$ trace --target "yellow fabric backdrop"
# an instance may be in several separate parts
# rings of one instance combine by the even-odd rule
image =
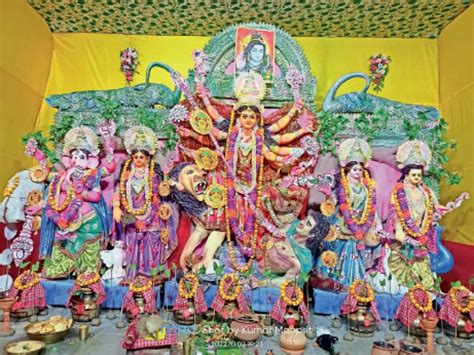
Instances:
[[[44,93],[48,77],[53,46],[53,39],[48,27],[42,17],[33,10],[25,1],[11,0],[1,0],[0,5],[0,160],[1,164],[0,177],[0,186],[2,190],[8,179],[16,172],[30,165],[24,155],[24,148],[19,138],[26,133],[34,129],[37,116],[44,97]]]
[[[439,38],[440,90],[440,105],[443,116],[448,122],[450,126],[449,136],[457,141],[458,145],[457,150],[452,154],[448,167],[460,172],[463,178],[460,185],[443,189],[443,201],[454,199],[461,191],[469,191],[472,200],[467,201],[460,210],[444,218],[443,223],[446,227],[445,239],[456,242],[474,245],[474,147],[474,73],[474,7],[472,6],[444,29]]]
[[[119,70],[119,51],[129,46],[134,47],[139,51],[140,74],[135,77],[134,84],[145,82],[146,65],[152,61],[160,61],[166,63],[185,76],[192,65],[192,51],[196,48],[202,48],[210,39],[205,37],[174,37],[136,36],[101,34],[54,34],[54,49],[51,68],[51,73],[47,88],[46,95],[77,91],[119,88],[125,85],[123,74]],[[368,56],[380,53],[389,54],[393,60],[383,93],[385,97],[406,102],[438,106],[438,57],[436,40],[414,39],[322,38],[297,38],[307,57],[314,74],[318,81],[317,101],[319,105],[332,83],[342,75],[354,71],[368,72]],[[54,111],[44,103],[37,121],[37,128],[46,130],[52,121]],[[153,81],[171,85],[168,75],[156,69],[151,77]],[[362,80],[343,86],[338,94],[361,89],[363,85]]]

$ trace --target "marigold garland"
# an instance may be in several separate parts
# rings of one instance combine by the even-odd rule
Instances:
[[[295,282],[290,280],[286,280],[280,287],[280,296],[281,298],[287,305],[295,307],[299,306],[303,300],[303,293],[299,287],[297,286]],[[293,286],[296,293],[296,298],[294,299],[290,299],[286,294],[286,290],[288,286]]]
[[[366,170],[364,170],[364,183],[367,185],[368,189],[367,203],[365,204],[364,209],[362,216],[360,220],[355,217],[356,214],[351,205],[347,203],[347,207],[350,215],[351,220],[358,225],[364,225],[367,221],[371,212],[375,212],[372,205],[372,197],[374,190],[374,185],[373,181]],[[346,201],[350,201],[350,189],[348,181],[343,168],[342,167],[340,171],[341,175],[341,183],[344,189]]]
[[[244,266],[240,266],[235,258],[235,255],[231,239],[230,213],[236,216],[237,212],[235,209],[230,209],[228,204],[229,196],[228,188],[234,189],[234,179],[226,178],[226,190],[227,200],[225,206],[225,211],[226,233],[230,260],[235,270],[241,273],[243,273],[249,270],[255,257],[257,245],[258,227],[258,218],[255,218],[254,226],[252,235],[250,239],[250,246],[252,253]],[[263,173],[264,155],[262,149],[262,154],[260,154],[259,173],[257,184],[257,196],[255,208],[257,211],[261,203],[263,182]],[[227,138],[225,151],[226,163],[225,170],[230,169],[229,163],[232,159],[229,158],[229,147],[234,120],[234,111],[232,111]],[[264,136],[263,123],[263,117],[262,119],[261,126],[258,132],[262,140]]]
[[[146,213],[151,203],[152,193],[152,182],[153,176],[155,169],[155,164],[153,160],[151,160],[149,169],[148,180],[148,184],[149,188],[145,190],[145,201],[142,207],[138,209],[133,209],[130,202],[132,198],[128,195],[127,190],[125,186],[125,181],[128,177],[129,172],[128,169],[132,160],[133,159],[129,159],[125,162],[122,173],[120,177],[119,187],[121,198],[121,202],[127,213],[134,216],[140,216]]]
[[[355,280],[349,288],[348,292],[351,295],[359,302],[362,303],[369,303],[374,301],[374,292],[370,285],[369,284],[362,280]],[[359,285],[366,288],[367,293],[367,297],[363,297],[358,294],[357,289]]]
[[[466,287],[462,286],[458,286],[456,287],[452,287],[449,292],[449,296],[451,300],[452,303],[457,310],[462,313],[470,313],[471,311],[474,307],[474,300],[470,298],[468,304],[464,307],[460,305],[456,297],[456,292],[460,291],[463,292],[467,292],[468,295],[470,295],[470,292]]]
[[[223,276],[219,283],[218,291],[220,296],[226,301],[234,301],[239,295],[241,291],[241,289],[237,275],[233,273],[231,273]],[[234,288],[233,292],[229,294],[225,292],[224,287],[230,280],[230,284],[229,288],[233,286],[234,286]]]
[[[197,291],[199,283],[197,276],[191,273],[188,273],[184,275],[184,276],[179,282],[178,288],[178,292],[180,296],[186,299],[190,299],[193,298]],[[188,292],[185,291],[186,285],[186,281],[188,281],[192,282],[191,290]]]
[[[145,292],[151,289],[153,285],[152,280],[141,276],[138,276],[134,281],[129,284],[129,290],[132,292]]]
[[[63,176],[56,175],[52,182],[50,187],[48,190],[48,198],[47,200],[49,205],[54,211],[59,212],[63,211],[68,207],[74,196],[74,189],[71,185],[67,191],[65,200],[60,204],[58,202],[60,198],[60,192],[62,183],[65,177]],[[54,191],[54,196],[53,194]]]
[[[7,185],[7,186],[4,191],[4,193],[3,193],[5,198],[10,197],[18,186],[19,184],[20,179],[19,176],[15,176],[11,185]]]
[[[14,284],[15,289],[19,290],[21,291],[32,287],[38,283],[39,281],[39,277],[37,273],[34,273],[29,270],[27,271],[26,271],[21,274],[15,279]]]
[[[83,273],[79,274],[76,280],[76,283],[81,287],[83,287],[88,286],[97,282],[100,280],[100,276],[98,272],[93,272],[89,273]]]
[[[430,296],[422,284],[417,284],[410,289],[408,295],[410,303],[418,310],[422,312],[422,313],[426,313],[432,310],[432,305],[430,300]],[[420,305],[417,301],[414,295],[414,292],[418,289],[425,293],[427,300],[428,300],[426,305],[424,306]]]
[[[426,217],[424,218],[423,223],[421,230],[420,230],[414,226],[414,222],[411,220],[409,208],[405,208],[402,211],[401,202],[405,207],[408,204],[404,201],[400,201],[400,199],[406,199],[406,194],[404,190],[404,183],[398,183],[395,188],[392,195],[394,202],[396,213],[403,229],[410,237],[414,238],[418,238],[426,235],[430,229],[433,221],[433,217],[434,207],[431,192],[428,187],[424,184],[422,184],[422,188],[426,194],[428,200],[427,203],[427,208],[428,212]]]

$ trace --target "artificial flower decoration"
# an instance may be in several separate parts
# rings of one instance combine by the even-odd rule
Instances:
[[[384,88],[384,82],[385,78],[389,71],[389,67],[388,66],[391,61],[390,56],[383,55],[379,53],[378,55],[374,55],[369,58],[369,64],[370,76],[373,86],[374,91],[379,92]]]
[[[138,73],[137,68],[139,63],[138,58],[138,51],[134,48],[128,47],[120,52],[120,70],[124,73],[126,80],[127,84],[130,84],[133,80],[134,73]]]

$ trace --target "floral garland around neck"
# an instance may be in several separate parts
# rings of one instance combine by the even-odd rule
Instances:
[[[281,299],[285,302],[286,305],[296,307],[300,305],[303,300],[303,293],[301,290],[294,281],[289,280],[285,280],[280,287],[280,295]],[[288,287],[293,287],[294,289],[294,293],[292,294],[296,293],[295,298],[289,298],[286,291]]]
[[[432,306],[431,299],[428,292],[426,290],[423,285],[419,284],[418,284],[410,288],[410,289],[408,293],[409,300],[412,305],[419,311],[423,313],[426,313],[432,310]],[[426,294],[425,295],[427,300],[427,304],[424,306],[418,303],[415,297],[414,293],[417,289]]]
[[[349,287],[348,293],[358,301],[358,302],[363,303],[369,303],[374,301],[374,292],[370,285],[366,282],[361,280],[355,280]],[[360,296],[358,288],[359,288],[360,285],[360,288],[365,288],[367,293],[367,297]]]
[[[241,288],[238,277],[237,278],[236,274],[230,273],[232,274],[227,274],[223,276],[219,283],[218,291],[220,296],[226,301],[232,301],[236,300],[239,295],[241,291]],[[225,286],[228,285],[228,290],[232,288],[233,285],[233,289],[232,293],[225,292]]]
[[[15,289],[19,290],[20,291],[31,288],[39,282],[39,278],[38,274],[29,270],[27,271],[26,271],[21,274],[15,279],[14,284]]]
[[[188,273],[184,275],[184,277],[179,281],[178,290],[179,296],[180,296],[186,299],[190,299],[193,298],[196,293],[198,289],[199,283],[199,281],[196,275],[191,273]],[[190,289],[191,288],[189,292],[186,292],[187,287],[187,282],[191,283]]]
[[[136,217],[144,215],[149,209],[151,203],[152,195],[152,189],[153,177],[155,170],[155,164],[153,160],[150,161],[150,166],[148,172],[147,181],[144,188],[145,190],[145,200],[144,205],[137,209],[132,208],[133,202],[131,196],[131,181],[133,172],[128,170],[132,160],[128,159],[125,163],[122,173],[120,177],[119,187],[121,198],[121,202],[127,213]]]
[[[351,205],[350,198],[350,187],[343,168],[340,171],[342,188],[338,188],[338,199],[339,207],[345,223],[357,240],[361,240],[372,227],[374,223],[376,210],[375,205],[376,205],[375,182],[370,177],[367,171],[364,170],[364,176],[363,183],[367,190],[367,196],[362,215],[360,219],[356,218],[356,213]]]
[[[379,92],[383,89],[384,85],[384,81],[389,71],[389,64],[391,60],[390,56],[383,55],[379,53],[378,55],[374,55],[369,58],[369,62],[370,78],[375,92]]]
[[[453,305],[459,312],[464,313],[470,313],[474,307],[474,300],[470,298],[470,296],[471,292],[466,287],[462,286],[458,286],[456,287],[452,287],[449,292],[449,296],[451,301]],[[457,299],[456,294],[458,292],[462,292],[466,294],[469,299],[468,304],[464,307],[460,305]]]
[[[418,238],[426,236],[431,230],[433,226],[433,220],[434,206],[431,192],[425,184],[420,184],[427,199],[427,213],[424,218],[421,229],[417,227],[411,216],[411,215],[407,198],[404,184],[400,182],[395,187],[393,194],[393,199],[397,216],[404,231],[408,235],[413,238]]]
[[[70,204],[74,196],[74,189],[72,185],[68,188],[66,193],[66,197],[62,203],[59,202],[60,200],[61,187],[66,175],[59,175],[59,174],[54,177],[48,190],[48,196],[47,201],[50,208],[57,212],[60,212],[66,209]]]
[[[263,166],[264,162],[263,147],[263,138],[264,136],[263,127],[258,128],[255,133],[255,143],[256,147],[255,152],[256,163],[254,168],[258,178],[256,186],[257,191],[252,191],[249,196],[251,213],[245,222],[244,231],[240,227],[237,209],[237,205],[234,170],[236,169],[234,155],[239,154],[236,150],[236,141],[240,131],[238,126],[233,126],[233,117],[234,113],[232,113],[230,122],[225,154],[226,160],[226,172],[227,202],[225,207],[226,225],[226,231],[229,254],[231,262],[237,272],[245,272],[249,270],[255,257],[257,244],[258,226],[258,219],[256,215],[256,211],[259,207],[261,203],[263,180]],[[242,241],[246,244],[250,243],[251,255],[244,266],[239,266],[235,256],[231,240],[231,229],[238,241]]]
[[[138,73],[137,68],[139,63],[138,58],[138,51],[134,48],[128,47],[120,52],[120,70],[124,73],[127,84],[130,84],[133,80],[134,73]]]

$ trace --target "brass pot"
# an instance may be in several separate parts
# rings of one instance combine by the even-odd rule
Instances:
[[[52,344],[61,341],[67,336],[70,331],[72,327],[72,326],[66,329],[61,331],[44,334],[42,334],[32,333],[28,331],[36,324],[34,323],[27,325],[24,329],[27,334],[28,338],[35,340],[42,341],[47,344]]]
[[[44,348],[46,344],[42,341],[34,340],[24,340],[20,341],[14,341],[7,344],[4,348],[5,352],[9,355],[35,355],[39,354]]]
[[[75,321],[82,322],[89,322],[96,318],[98,318],[100,313],[100,306],[97,302],[98,296],[94,291],[89,288],[84,287],[80,289],[77,293],[71,297],[71,301],[72,305],[71,309],[72,317]]]
[[[349,326],[350,332],[354,335],[362,337],[370,337],[374,334],[375,328],[375,319],[370,310],[370,303],[357,303],[357,311],[353,312],[349,314]],[[368,320],[369,324],[365,324]]]

